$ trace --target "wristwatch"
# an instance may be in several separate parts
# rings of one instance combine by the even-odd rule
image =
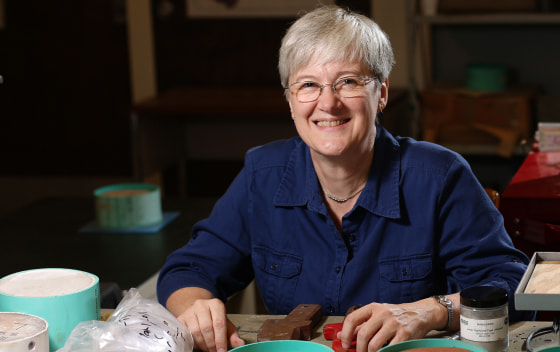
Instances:
[[[440,330],[442,331],[446,331],[450,328],[453,321],[453,306],[451,301],[447,296],[443,295],[438,295],[433,298],[440,304],[446,308],[448,313],[448,320],[446,325],[444,329]]]

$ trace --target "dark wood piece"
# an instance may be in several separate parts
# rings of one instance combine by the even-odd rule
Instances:
[[[311,340],[313,329],[322,318],[322,313],[321,306],[317,304],[300,304],[289,314],[283,319],[267,319],[257,333],[257,341],[286,340]]]

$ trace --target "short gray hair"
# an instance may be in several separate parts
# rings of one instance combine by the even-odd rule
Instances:
[[[318,62],[323,64],[336,61],[361,62],[382,83],[388,77],[395,62],[393,51],[388,37],[373,20],[368,17],[334,5],[319,7],[304,15],[291,25],[283,39],[279,53],[279,62],[278,66],[282,85],[288,88],[290,76],[308,64],[312,60],[319,60]]]

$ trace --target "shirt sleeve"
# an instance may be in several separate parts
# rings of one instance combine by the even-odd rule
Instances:
[[[445,181],[439,201],[439,212],[441,228],[440,249],[439,254],[448,277],[448,291],[453,293],[473,285],[490,285],[504,288],[508,291],[509,305],[509,315],[511,321],[527,320],[534,320],[535,313],[531,311],[516,311],[514,303],[514,293],[526,269],[529,260],[525,254],[515,248],[510,238],[505,230],[502,215],[492,202],[476,178],[465,160],[458,157],[450,168]]]
[[[190,240],[186,245],[170,254],[159,275],[157,290],[158,299],[164,306],[171,294],[177,290],[186,287],[199,287],[210,291],[218,298],[225,302],[228,297],[234,293],[243,289],[250,283],[254,276],[249,252],[250,242],[246,226],[247,198],[247,170],[243,169],[233,182],[226,192],[218,201],[208,218],[199,222],[193,227]]]

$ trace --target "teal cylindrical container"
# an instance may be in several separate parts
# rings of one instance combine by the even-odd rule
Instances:
[[[274,340],[272,341],[266,341],[253,343],[232,349],[231,352],[290,352],[294,351],[311,352],[332,352],[333,349],[325,345],[310,341],[294,340]]]
[[[97,222],[100,227],[111,229],[126,229],[143,227],[155,225],[161,222],[163,218],[161,203],[161,197],[159,187],[151,184],[141,183],[127,183],[106,186],[94,190],[96,215]]]
[[[423,339],[410,340],[401,342],[386,346],[378,350],[378,352],[396,352],[407,351],[417,349],[421,349],[427,351],[431,350],[435,351],[441,348],[445,348],[446,350],[455,349],[458,351],[487,352],[487,350],[480,346],[463,341],[443,338],[421,338]]]
[[[468,65],[467,70],[467,88],[471,90],[485,92],[500,92],[506,90],[507,80],[507,70],[506,65],[489,63],[476,63]]]
[[[50,351],[55,351],[63,347],[68,337],[77,324],[83,321],[100,320],[100,305],[99,280],[97,276],[86,272],[71,269],[51,268],[24,271],[6,276],[0,280],[0,311],[29,314],[40,317],[47,321]]]

